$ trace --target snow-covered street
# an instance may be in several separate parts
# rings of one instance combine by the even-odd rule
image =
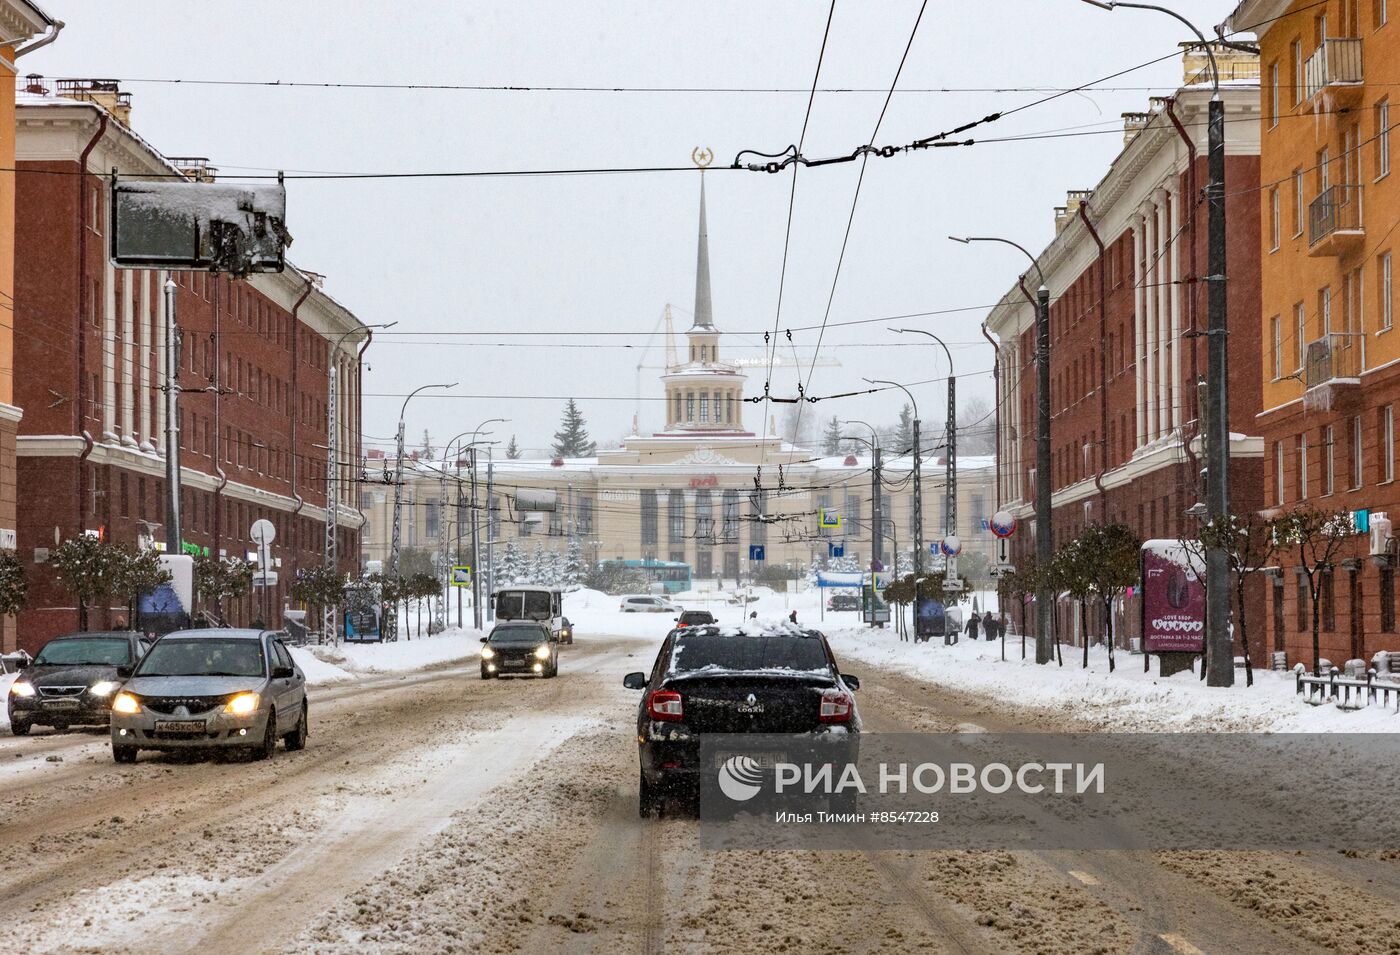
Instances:
[[[1384,853],[989,851],[937,852],[702,852],[692,818],[637,819],[635,695],[620,685],[624,672],[648,669],[671,620],[659,615],[625,615],[585,595],[572,598],[579,643],[565,648],[558,680],[481,681],[476,674],[474,634],[457,632],[396,645],[319,649],[309,747],[262,763],[145,756],[134,766],[113,766],[103,732],[73,732],[0,740],[0,778],[14,810],[0,826],[0,899],[6,913],[0,940],[19,951],[493,952],[734,950],[757,927],[785,951],[1073,952],[1236,952],[1387,951],[1400,917],[1400,858]],[[1057,706],[1030,689],[1012,707],[1004,699],[1011,680],[1035,687],[1018,662],[999,663],[996,645],[914,646],[828,616],[828,632],[845,667],[863,678],[859,701],[868,730],[942,732],[1108,729],[1112,712],[1134,727],[1137,713],[1194,697],[1194,688],[1165,693],[1122,660],[1115,675],[1064,668]],[[1351,924],[1318,917],[1343,907],[1368,914]],[[1179,722],[1200,718],[1200,704],[1187,703]],[[968,671],[1004,674],[979,682],[963,678]],[[784,598],[776,596],[759,613],[777,615]],[[1259,700],[1288,704],[1260,684]]]

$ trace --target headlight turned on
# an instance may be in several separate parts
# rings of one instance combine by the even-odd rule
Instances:
[[[495,650],[488,645],[484,645],[481,649],[481,657],[488,660],[494,658],[496,654]]]
[[[540,645],[534,652],[535,657],[540,660],[548,660],[551,654],[550,649],[548,645]]]
[[[124,714],[135,714],[140,712],[140,703],[138,698],[132,694],[125,692],[119,692],[113,700],[112,707],[113,711]]]
[[[90,687],[88,692],[95,696],[109,696],[117,690],[121,684],[114,681],[103,680],[95,683]]]
[[[29,698],[34,696],[36,692],[32,684],[22,681],[16,681],[11,685],[10,690],[11,695],[23,698]]]
[[[223,711],[235,715],[249,715],[256,711],[259,704],[259,695],[254,692],[245,692],[234,696],[226,705]]]

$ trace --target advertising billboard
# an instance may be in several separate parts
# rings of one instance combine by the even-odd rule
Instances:
[[[1142,629],[1145,651],[1149,653],[1183,652],[1188,653],[1204,653],[1205,609],[1204,562],[1178,540],[1147,540],[1142,547]]]

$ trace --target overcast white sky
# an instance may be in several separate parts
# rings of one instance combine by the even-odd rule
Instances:
[[[168,155],[204,155],[229,174],[270,170],[399,172],[686,165],[695,145],[712,147],[718,168],[744,148],[778,152],[800,135],[807,93],[508,92],[270,88],[136,82],[154,78],[509,85],[810,87],[827,15],[827,2],[381,2],[241,0],[235,17],[185,2],[126,0],[116,16],[108,3],[47,0],[46,10],[69,23],[58,43],[23,60],[24,69],[54,76],[117,77],[135,95],[133,126]],[[594,437],[608,443],[627,433],[637,404],[637,364],[663,361],[661,338],[643,350],[669,301],[683,330],[693,301],[698,175],[685,172],[550,178],[290,182],[291,259],[327,276],[327,288],[367,322],[399,321],[370,351],[364,414],[368,445],[391,439],[403,395],[421,383],[460,381],[455,398],[418,397],[408,408],[409,439],[429,428],[437,443],[490,417],[512,418],[495,436],[542,450],[558,424],[562,399],[577,395]],[[1024,267],[1014,249],[950,244],[947,234],[1002,234],[1038,251],[1053,235],[1052,210],[1068,189],[1092,187],[1120,146],[1119,115],[1180,84],[1180,62],[1173,58],[1104,84],[1114,88],[1070,95],[967,134],[1001,136],[1098,124],[1102,135],[925,151],[869,162],[830,321],[992,304]],[[1097,10],[1077,0],[930,0],[900,81],[901,89],[1069,87],[1172,52],[1185,32],[1161,13]],[[714,170],[707,174],[715,317],[730,355],[762,356],[762,329],[773,327],[791,175]],[[781,328],[821,324],[859,167],[849,164],[799,172]],[[819,86],[888,89],[920,0],[838,0]],[[864,375],[910,381],[946,374],[942,350],[893,335],[876,323],[827,330],[822,350],[843,364],[814,370],[812,394],[851,391]],[[877,141],[898,145],[1037,98],[1037,92],[897,92]],[[818,92],[804,152],[813,157],[847,152],[870,137],[884,93]],[[985,309],[915,320],[952,344],[962,395],[991,395],[991,352],[978,331]],[[891,421],[903,399],[881,396],[817,403],[804,413]],[[1174,7],[1207,30],[1230,12],[1233,0],[1178,0]],[[641,371],[642,430],[659,427],[659,370]],[[944,384],[915,388],[925,420],[941,421]],[[774,393],[794,394],[796,371],[775,372]],[[816,331],[793,333],[800,356],[810,356]],[[747,393],[761,392],[763,372],[753,371]],[[629,332],[623,336],[570,336],[571,331]]]

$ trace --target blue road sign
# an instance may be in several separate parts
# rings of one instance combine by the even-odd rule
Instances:
[[[749,561],[763,561],[765,558],[765,547],[762,545],[751,545],[749,548]]]
[[[835,558],[844,557],[844,544],[829,543],[829,557]]]

